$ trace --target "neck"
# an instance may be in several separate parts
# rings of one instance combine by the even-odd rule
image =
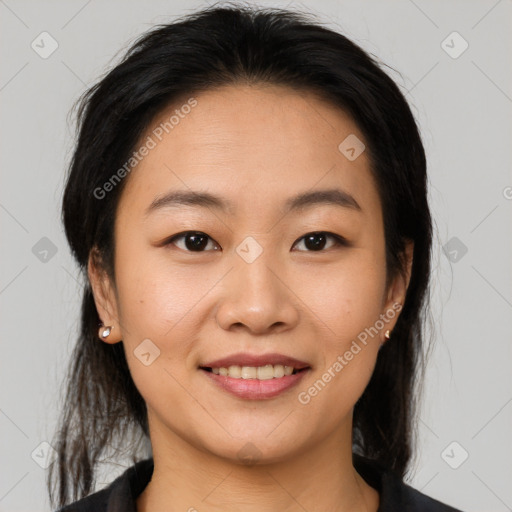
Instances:
[[[227,512],[234,511],[259,512],[263,509],[269,512],[315,511],[330,512],[377,512],[379,499],[377,491],[368,485],[352,466],[351,441],[343,443],[344,436],[339,432],[324,440],[321,446],[316,445],[284,461],[265,464],[246,465],[201,451],[174,434],[170,438],[167,430],[165,438],[152,431],[151,437],[154,456],[154,468],[152,478],[143,492],[137,499],[137,512],[153,512],[157,510],[169,510]]]

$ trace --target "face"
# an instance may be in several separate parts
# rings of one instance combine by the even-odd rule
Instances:
[[[386,289],[385,239],[380,201],[365,150],[355,160],[351,151],[338,147],[349,136],[364,142],[363,134],[346,114],[312,95],[277,86],[228,86],[196,95],[191,109],[176,105],[161,113],[140,141],[153,146],[131,172],[119,202],[115,224],[115,286],[91,264],[89,270],[98,311],[105,325],[115,325],[108,343],[122,341],[133,380],[147,404],[150,432],[171,443],[178,440],[204,452],[237,461],[252,449],[254,458],[269,462],[286,459],[331,437],[341,438],[350,431],[353,407],[370,380],[385,330],[393,328],[399,315],[396,304],[403,302],[409,277],[396,277]],[[217,200],[173,202],[169,195],[176,192],[209,194]],[[161,127],[178,109],[180,113],[167,133]],[[283,377],[279,364],[303,370]],[[238,368],[218,369],[236,365],[251,367],[242,371],[247,378],[236,379]],[[234,355],[233,361],[215,362]],[[276,366],[253,370],[271,363]]]

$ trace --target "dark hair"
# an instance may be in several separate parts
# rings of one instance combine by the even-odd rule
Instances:
[[[155,28],[141,36],[125,54],[122,61],[81,97],[77,114],[78,138],[71,162],[62,204],[64,230],[84,279],[80,330],[67,377],[66,396],[54,445],[59,456],[51,468],[47,482],[53,507],[52,484],[57,471],[58,507],[94,491],[96,466],[118,434],[136,462],[135,437],[149,444],[146,404],[131,378],[122,343],[108,344],[98,340],[99,319],[87,274],[88,256],[96,247],[103,267],[114,281],[114,224],[117,204],[127,179],[123,180],[100,200],[94,194],[130,157],[155,116],[178,99],[223,85],[250,84],[282,85],[317,95],[350,115],[363,133],[372,173],[381,198],[386,245],[387,281],[405,269],[404,242],[414,240],[412,272],[404,304],[390,341],[380,350],[372,378],[353,410],[353,452],[376,460],[403,477],[410,463],[415,439],[417,396],[414,385],[423,382],[424,322],[428,315],[432,223],[427,197],[426,158],[420,135],[407,101],[394,81],[380,68],[378,61],[344,36],[311,19],[308,14],[277,9],[227,5],[211,7]],[[129,430],[132,434],[132,444],[126,444]]]

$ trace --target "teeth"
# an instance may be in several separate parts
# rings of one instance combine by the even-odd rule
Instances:
[[[274,378],[280,378],[284,376],[288,376],[292,374],[294,370],[293,366],[273,365],[268,364],[268,365],[257,367],[232,365],[227,368],[223,367],[219,368],[212,368],[212,372],[217,375],[228,376],[232,378],[267,380]]]

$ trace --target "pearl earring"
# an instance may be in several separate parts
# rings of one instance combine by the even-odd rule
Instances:
[[[113,328],[112,326],[101,326],[99,330],[99,333],[100,337],[104,339],[108,337],[110,334]]]

